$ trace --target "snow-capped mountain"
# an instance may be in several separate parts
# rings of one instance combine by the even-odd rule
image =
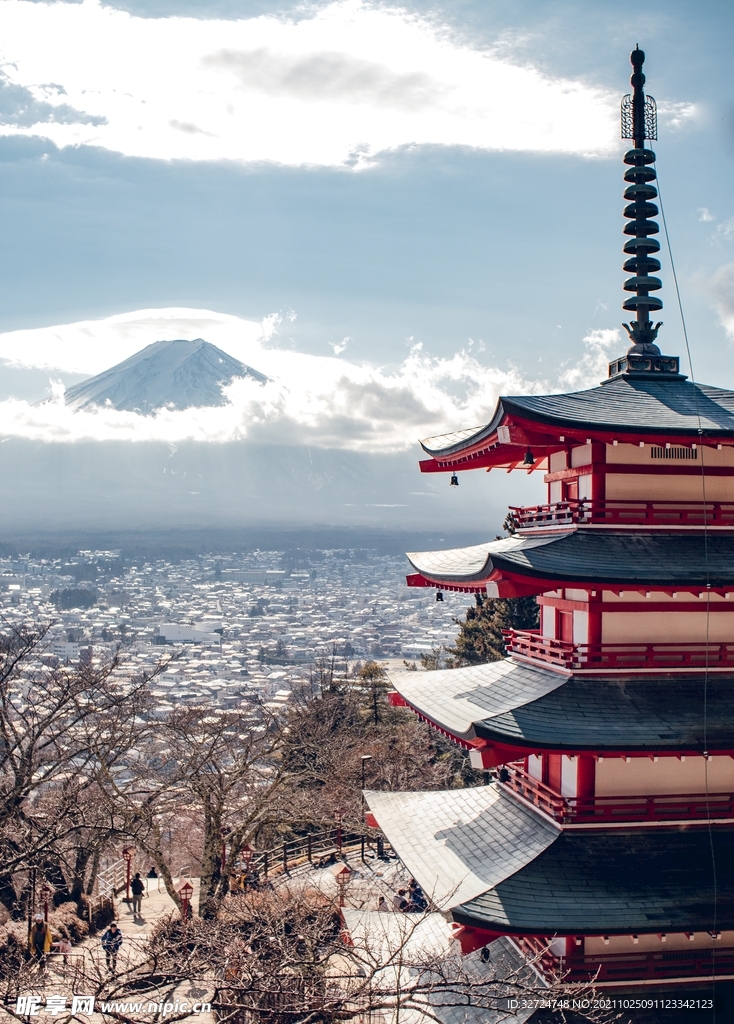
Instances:
[[[68,388],[65,395],[66,403],[80,409],[92,405],[109,405],[118,410],[137,411],[146,415],[165,407],[179,409],[225,405],[222,386],[239,377],[250,377],[263,384],[268,380],[266,376],[227,354],[216,346],[201,339],[160,341],[152,343],[131,357],[103,372]]]

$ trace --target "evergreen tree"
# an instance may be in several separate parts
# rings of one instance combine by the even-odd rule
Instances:
[[[468,608],[464,620],[453,620],[461,627],[454,647],[448,650],[461,665],[479,664],[499,660],[507,656],[502,629],[537,629],[539,621],[539,607],[534,597],[526,597],[503,599],[491,599],[477,593],[475,605]]]

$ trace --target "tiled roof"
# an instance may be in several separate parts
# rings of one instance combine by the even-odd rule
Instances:
[[[699,385],[686,381],[615,379],[596,388],[577,393],[542,396],[519,396],[501,400],[508,410],[510,406],[531,417],[581,427],[591,424],[610,428],[623,427],[633,430],[665,431],[697,433],[700,419],[702,428],[708,433],[734,434],[734,392],[706,385]]]
[[[496,570],[533,578],[563,581],[618,584],[701,586],[706,584],[706,543],[708,552],[709,570],[708,582],[715,586],[734,585],[734,536],[716,534],[705,539],[701,534],[653,534],[633,531],[616,533],[592,530],[574,530],[563,534],[537,537],[511,537],[470,547],[437,551],[407,553],[407,557],[416,571],[431,580],[441,583],[470,583],[484,581]]]
[[[584,933],[588,934],[698,931],[734,928],[734,829],[717,827],[709,834],[709,829],[682,826],[676,829],[666,828],[595,831],[569,831],[522,868],[481,895],[453,909],[454,920],[486,927],[540,933]],[[716,891],[715,895],[712,847],[716,862]]]
[[[731,436],[734,431],[734,392],[706,385],[699,385],[686,381],[641,380],[617,378],[592,389],[568,394],[501,397],[491,421],[484,427],[458,431],[452,434],[427,439],[423,444],[424,450],[434,456],[453,454],[490,437],[508,415],[535,420],[555,426],[582,431],[587,428],[673,435],[689,434],[695,440],[700,425],[708,436]]]
[[[559,828],[503,793],[495,785],[441,792],[366,792],[365,797],[370,808],[403,863],[438,907],[444,909],[472,899],[492,887],[530,861],[559,837]]]
[[[489,958],[482,959],[478,951],[461,958],[451,923],[440,913],[416,914],[368,911],[344,908],[342,912],[346,929],[363,964],[375,972],[375,984],[391,993],[402,991],[409,1005],[400,1012],[400,1020],[415,1024],[523,1024],[534,1012],[532,1005],[508,1017],[506,1010],[491,1008],[502,995],[517,997],[519,987],[538,990],[539,984],[537,976],[512,941],[503,936],[489,944]],[[440,974],[426,973],[438,961],[442,966]],[[466,992],[471,991],[472,1003],[467,1004]]]
[[[523,665],[509,658],[503,660],[459,669],[441,670],[426,672],[392,672],[389,677],[393,686],[409,703],[424,713],[435,723],[453,734],[469,738],[474,737],[474,722],[503,715],[532,703],[564,684],[567,677],[556,672]]]
[[[734,732],[734,679],[718,673],[710,675],[706,684],[707,736],[704,744],[703,727],[704,676],[656,676],[652,674],[608,677],[578,676],[567,677],[538,667],[507,660],[479,666],[423,673],[395,673],[389,678],[400,694],[429,719],[455,735],[541,749],[610,751],[730,749]]]
[[[532,703],[491,719],[483,719],[476,726],[477,736],[509,743],[515,741],[548,749],[627,750],[675,751],[680,750],[731,749],[734,732],[734,679],[716,674],[709,675],[706,688],[708,730],[704,742],[704,676],[670,677],[632,676],[628,678],[572,677],[562,686]],[[476,692],[471,698],[481,705],[482,693]]]

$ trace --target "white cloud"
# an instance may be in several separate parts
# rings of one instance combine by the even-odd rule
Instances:
[[[707,289],[713,297],[719,318],[729,338],[734,342],[734,262],[721,266],[707,283]]]
[[[101,319],[56,326],[0,333],[0,359],[10,366],[33,368],[94,375],[127,358],[147,345],[162,338],[191,340],[203,336],[245,362],[249,361],[247,353],[272,337],[279,318],[273,315],[259,324],[236,317],[207,310],[169,308],[136,311]]]
[[[698,220],[701,222],[711,222],[715,220],[715,216],[705,207],[700,207],[702,208],[698,208]]]
[[[608,375],[608,363],[614,355],[622,354],[629,345],[629,341],[623,342],[620,329],[593,329],[583,340],[585,348],[581,359],[572,366],[562,371],[559,376],[558,383],[564,390],[569,389],[579,390],[596,384]]]
[[[546,381],[527,381],[517,370],[504,371],[481,364],[468,350],[447,358],[431,358],[417,344],[398,368],[389,370],[330,356],[316,356],[278,348],[273,337],[279,318],[271,316],[260,324],[205,310],[166,309],[138,311],[97,321],[0,334],[0,355],[8,365],[96,373],[158,339],[203,337],[272,378],[263,386],[250,379],[235,380],[227,390],[229,403],[223,407],[160,411],[152,417],[110,409],[74,410],[64,405],[62,385],[54,384],[52,399],[36,406],[20,400],[0,401],[0,435],[51,441],[100,440],[163,441],[172,444],[185,440],[220,442],[245,439],[266,443],[304,444],[361,451],[393,451],[409,447],[418,438],[488,421],[499,394],[548,391],[553,386]],[[577,370],[564,372],[559,385],[589,386],[605,375],[606,348],[616,340],[615,332],[594,332],[586,339],[589,349]]]
[[[48,138],[59,146],[90,144],[134,156],[168,159],[266,161],[289,165],[366,166],[380,153],[405,146],[425,144],[592,154],[612,152],[617,145],[617,96],[580,82],[550,77],[527,65],[513,64],[504,50],[479,50],[453,39],[448,28],[400,9],[353,0],[340,0],[297,20],[270,14],[236,21],[137,17],[90,0],[77,4],[0,0],[0,54],[6,84],[0,90],[0,133]]]

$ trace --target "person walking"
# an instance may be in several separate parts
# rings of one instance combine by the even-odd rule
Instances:
[[[122,943],[122,934],[117,925],[116,921],[113,920],[102,936],[101,942],[105,955],[107,969],[112,973],[116,973],[117,959],[118,953]]]
[[[145,890],[145,885],[141,878],[140,874],[138,871],[131,883],[133,918],[142,917],[142,897]]]
[[[46,962],[46,958],[52,947],[52,934],[43,914],[40,913],[35,915],[35,920],[29,932],[28,943],[29,950],[36,961],[43,967]]]
[[[67,933],[61,932],[59,939],[56,941],[52,942],[52,949],[56,950],[59,954],[63,955],[63,961],[64,965],[68,964],[68,955],[72,953],[73,950],[71,942]]]

